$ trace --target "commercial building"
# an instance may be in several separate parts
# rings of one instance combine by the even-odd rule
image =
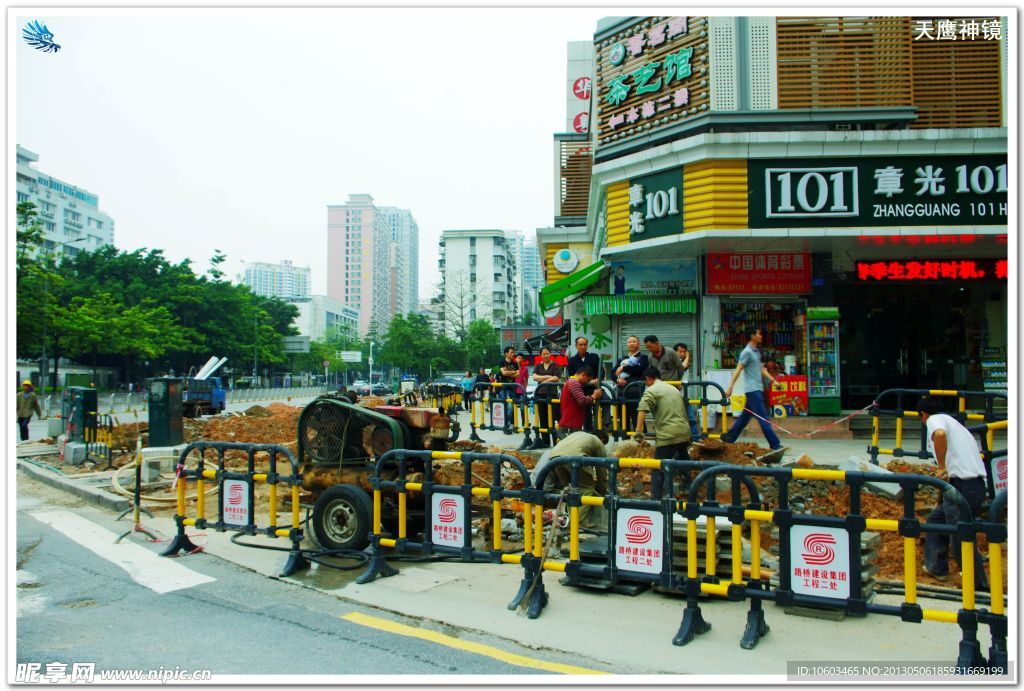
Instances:
[[[323,295],[308,295],[304,297],[287,299],[299,309],[299,315],[296,319],[295,324],[301,335],[307,336],[313,341],[320,341],[337,331],[357,333],[359,325],[359,313],[355,308]]]
[[[751,326],[765,329],[764,353],[792,370],[794,391],[809,396],[811,413],[829,414],[869,404],[878,392],[891,387],[975,390],[1000,387],[982,361],[1005,361],[1007,341],[1007,163],[1005,18],[817,17],[634,17],[603,20],[595,33],[594,93],[589,144],[594,156],[585,230],[540,233],[549,279],[540,302],[559,307],[609,364],[624,351],[627,336],[655,333],[665,342],[685,341],[695,353],[695,368],[704,379],[726,378]],[[563,254],[580,266],[551,283],[551,262]]]
[[[310,292],[310,267],[296,267],[290,260],[285,260],[279,263],[249,262],[243,262],[243,274],[240,278],[242,283],[250,288],[254,294],[269,297],[277,297],[285,300],[308,297]]]
[[[517,300],[515,285],[515,254],[504,230],[443,230],[439,245],[439,266],[442,276],[441,307],[446,333],[452,336],[463,336],[472,320],[485,319],[497,327],[513,319]]]
[[[376,207],[370,194],[352,194],[344,205],[328,205],[327,248],[327,296],[355,308],[359,313],[359,335],[363,336],[373,329],[383,333],[394,314],[416,309],[418,248],[418,227],[408,211],[389,207]]]
[[[114,245],[114,220],[98,208],[98,196],[84,189],[55,178],[36,169],[34,165],[40,159],[37,154],[18,145],[16,149],[17,164],[16,177],[17,202],[31,202],[35,204],[44,232],[44,247],[58,255],[65,254],[72,256],[81,251],[94,251],[105,245]]]

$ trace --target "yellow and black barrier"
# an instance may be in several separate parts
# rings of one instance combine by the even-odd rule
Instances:
[[[899,458],[907,456],[925,459],[932,458],[927,451],[927,441],[924,423],[920,424],[919,447],[916,452],[903,448],[905,419],[921,420],[916,409],[917,400],[924,396],[956,399],[956,410],[948,413],[964,425],[970,422],[982,422],[989,423],[1002,420],[1006,417],[997,415],[994,409],[994,402],[1001,399],[1005,402],[1008,396],[1002,393],[978,391],[910,389],[889,389],[878,394],[868,411],[872,418],[872,438],[867,450],[873,464],[878,465],[878,455],[887,455]],[[894,418],[896,422],[895,441],[893,448],[879,447],[881,432],[881,418]],[[968,411],[968,403],[981,399],[981,412]],[[908,409],[908,404],[914,406]]]
[[[907,622],[933,621],[958,624],[962,632],[956,668],[964,673],[987,667],[1005,674],[1005,633],[1007,628],[1002,589],[1002,545],[1007,539],[1006,526],[996,522],[963,521],[955,525],[923,523],[915,514],[915,495],[921,487],[932,486],[960,507],[963,516],[972,516],[969,506],[957,489],[937,478],[911,474],[880,475],[850,471],[717,465],[703,471],[694,480],[681,511],[687,521],[688,547],[688,570],[684,580],[687,602],[682,622],[672,643],[682,646],[709,629],[697,601],[701,592],[722,595],[733,601],[752,601],[740,647],[751,650],[768,630],[761,605],[766,599],[784,607],[801,605],[845,611],[849,615],[885,614],[898,617]],[[928,532],[953,536],[961,540],[962,608],[957,612],[922,608],[917,599],[917,539]],[[863,531],[895,531],[904,538],[905,601],[899,606],[876,604],[863,597],[860,540]],[[701,515],[708,521],[724,516],[738,533],[749,522],[751,550],[750,579],[743,579],[737,568],[727,583],[713,575],[699,576],[696,569],[696,529]],[[789,505],[789,484],[795,480],[843,482],[851,489],[847,515],[839,516],[796,514]],[[868,481],[898,484],[903,491],[904,515],[899,520],[872,519],[861,511],[861,492]],[[753,510],[739,502],[738,483],[758,476],[776,480],[779,500],[772,511]],[[779,583],[775,591],[760,572],[760,524],[773,523],[779,527]],[[975,583],[975,539],[980,532],[989,540],[991,611],[977,608]],[[696,502],[699,486],[720,476],[729,477],[733,488],[732,501],[726,505]],[[988,662],[982,657],[977,637],[978,623],[989,624],[993,642]],[[733,539],[733,564],[742,563],[740,539]]]
[[[290,539],[291,543],[288,560],[281,575],[288,576],[299,570],[309,568],[309,562],[301,548],[303,533],[300,515],[300,492],[302,476],[295,458],[289,449],[279,445],[197,441],[190,443],[180,454],[176,469],[177,503],[175,517],[177,532],[171,544],[161,555],[174,556],[183,551],[190,553],[200,550],[186,535],[185,528],[191,526],[200,529],[212,528],[218,532],[233,531],[244,534]],[[255,487],[258,482],[269,486],[268,513],[268,525],[259,528],[256,521]],[[291,518],[290,526],[278,526],[278,487],[281,483],[290,488]],[[217,520],[212,522],[206,518],[205,493],[207,481],[218,483]],[[225,466],[225,452],[230,450],[244,451],[247,455],[247,468],[243,471],[228,470]],[[186,514],[186,489],[190,479],[196,483],[196,518],[188,518]],[[255,455],[262,452],[269,456],[269,466],[267,472],[256,472]],[[279,474],[277,469],[279,456],[285,456],[291,467],[291,474]],[[198,454],[194,467],[188,468],[189,456],[194,450]],[[216,452],[216,462],[208,463],[206,459],[207,452]]]
[[[663,460],[648,458],[604,458],[573,456],[552,459],[537,472],[534,489],[530,490],[529,501],[535,506],[556,501],[562,494],[543,491],[548,478],[566,466],[569,471],[569,485],[564,494],[569,510],[569,559],[565,561],[550,559],[543,553],[542,526],[534,521],[533,555],[544,571],[564,572],[567,585],[605,590],[627,583],[658,585],[664,588],[679,588],[681,583],[673,571],[673,517],[683,505],[675,498],[675,488],[696,490],[694,475],[721,464],[715,461]],[[602,506],[607,509],[609,544],[603,565],[581,561],[580,540],[580,509],[587,506]],[[663,475],[664,494],[660,497],[640,498],[620,498],[618,491],[618,476],[621,471],[644,468]],[[540,579],[527,613],[530,618],[537,618],[548,599]],[[584,494],[580,482],[580,473],[587,467],[595,468],[595,494]],[[705,557],[708,571],[714,573],[716,548],[712,521]],[[748,480],[743,482],[748,494],[748,508],[761,509],[756,484]],[[712,479],[703,483],[708,502],[714,502],[714,484]],[[606,489],[599,473],[603,470],[607,474]]]
[[[694,426],[689,418],[689,410],[690,406],[698,408],[696,426],[702,438],[719,438],[728,431],[726,415],[730,400],[717,382],[703,381],[684,382],[680,381],[666,381],[666,383],[681,389],[687,405],[688,421],[692,434]],[[637,409],[646,386],[645,381],[634,381],[619,389],[613,401],[612,420],[614,430],[613,437],[617,439],[628,439],[634,435]],[[720,420],[721,431],[717,433],[709,429],[709,405],[717,405],[721,407]],[[694,397],[694,392],[699,392],[699,397]],[[713,397],[716,392],[718,397]]]
[[[373,511],[370,561],[366,571],[356,582],[361,584],[399,573],[385,561],[384,549],[391,549],[400,554],[410,552],[423,555],[452,555],[465,562],[478,561],[519,564],[526,561],[528,570],[530,561],[526,556],[502,550],[501,516],[503,500],[524,500],[526,550],[530,552],[533,532],[530,527],[534,511],[528,500],[530,481],[529,473],[521,461],[507,454],[461,452],[392,450],[378,458],[370,482],[373,492]],[[490,499],[491,550],[478,550],[473,547],[471,504],[474,496]],[[409,493],[417,493],[424,503],[426,520],[422,541],[412,541],[407,535]],[[443,485],[435,482],[432,460],[451,459],[462,464],[462,485]],[[397,536],[385,537],[382,526],[383,494],[386,490],[397,492],[398,502]],[[492,468],[491,485],[486,487],[474,486],[473,463],[488,463]],[[521,489],[504,488],[502,480],[502,467],[518,473],[523,485]],[[410,461],[421,462],[423,467],[422,481],[411,482],[407,478],[410,474]],[[386,468],[398,468],[394,480],[383,480],[382,471]],[[538,507],[537,519],[541,520],[540,510],[544,507]]]
[[[86,445],[86,456],[92,462],[99,463],[106,460],[106,465],[103,470],[113,469],[112,457],[113,429],[116,424],[115,419],[110,414],[98,414],[93,411],[88,411],[86,417],[83,432],[83,440]]]
[[[1001,430],[1007,430],[1009,426],[1008,420],[1004,420],[968,427],[969,431],[978,436],[982,459],[986,470],[987,484],[987,490],[990,498],[994,497],[1000,491],[1009,486],[1008,465],[1009,454],[1007,449],[995,449],[995,432]]]
[[[421,399],[424,406],[432,408],[442,408],[446,411],[451,411],[459,404],[462,398],[461,388],[457,386],[446,384],[429,384],[421,389]]]
[[[546,445],[544,441],[545,437],[553,442],[557,440],[559,435],[559,428],[558,423],[561,414],[560,405],[560,385],[552,382],[538,384],[533,394],[532,399],[536,440],[532,448],[544,448]]]

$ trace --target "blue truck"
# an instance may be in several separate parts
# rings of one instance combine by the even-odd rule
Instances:
[[[207,414],[222,414],[226,408],[226,390],[221,379],[215,376],[210,376],[203,379],[188,377],[183,379],[182,392],[183,413],[185,417],[195,418]]]

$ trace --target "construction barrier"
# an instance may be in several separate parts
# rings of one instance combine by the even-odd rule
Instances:
[[[302,476],[295,458],[291,451],[280,445],[198,441],[190,443],[180,454],[176,469],[177,503],[174,519],[177,526],[177,532],[172,542],[160,556],[174,556],[181,552],[191,553],[200,550],[186,535],[185,528],[189,526],[199,529],[212,528],[219,532],[231,531],[251,535],[263,535],[273,538],[287,538],[292,542],[288,558],[281,575],[288,576],[299,570],[309,568],[309,563],[301,548],[303,533],[300,515],[300,491]],[[255,487],[258,482],[269,486],[268,511],[268,526],[258,527],[255,506]],[[291,526],[278,527],[278,487],[281,483],[290,487]],[[211,522],[206,518],[205,494],[207,480],[218,483],[217,521]],[[242,471],[228,470],[225,466],[225,451],[239,450],[247,453],[247,469]],[[196,518],[188,518],[186,514],[186,489],[190,479],[196,483]],[[267,453],[269,458],[269,469],[265,472],[255,472],[255,457],[257,453]],[[278,459],[282,454],[291,465],[291,475],[278,473]],[[216,452],[215,468],[207,468],[206,452]],[[193,468],[188,467],[189,457],[193,451],[199,452]]]
[[[719,384],[708,381],[683,382],[679,381],[665,381],[670,385],[681,388],[689,406],[698,406],[698,426],[703,438],[718,438],[727,432],[727,422],[725,413],[729,404],[729,399]],[[632,437],[635,432],[635,425],[637,408],[646,386],[645,381],[634,381],[619,389],[614,399],[612,421],[614,428],[613,438],[624,439]],[[709,405],[717,405],[721,407],[720,419],[721,433],[715,433],[709,430]],[[718,394],[717,398],[709,398],[709,389],[715,390]],[[693,397],[694,391],[699,391],[699,397]]]
[[[682,590],[682,581],[673,570],[674,538],[673,532],[674,516],[682,505],[675,497],[675,488],[696,490],[693,475],[722,464],[712,461],[663,460],[647,458],[601,458],[576,456],[551,459],[537,474],[534,488],[525,492],[525,500],[537,510],[537,517],[533,522],[534,531],[531,568],[541,565],[541,570],[527,575],[532,584],[527,592],[520,591],[510,608],[519,605],[523,598],[529,598],[527,616],[535,619],[549,600],[542,579],[543,570],[565,573],[567,585],[607,590],[628,583],[652,584],[667,589]],[[603,564],[587,563],[581,559],[580,538],[580,519],[581,507],[600,506],[607,510],[607,532],[609,541]],[[553,541],[543,545],[540,506],[561,500],[569,507],[569,557],[567,561],[552,559],[549,554]],[[662,497],[640,498],[623,498],[618,495],[618,475],[623,469],[645,468],[662,473],[664,490]],[[714,526],[713,520],[710,524],[704,560],[709,574],[714,574],[717,568]],[[569,474],[569,486],[561,492],[551,493],[544,490],[548,477],[567,467]],[[594,468],[595,480],[594,493],[583,493],[580,481],[580,473],[587,467]],[[744,480],[751,509],[761,509],[757,489],[752,481]],[[708,501],[714,502],[714,485],[712,477],[705,485]],[[600,470],[607,472],[607,480],[603,481]],[[531,552],[529,542],[526,547],[527,555]]]
[[[422,405],[433,408],[442,408],[446,411],[450,411],[461,403],[462,399],[462,393],[460,387],[443,384],[429,384],[421,389],[421,397]]]
[[[547,435],[552,444],[557,442],[559,435],[559,428],[558,423],[561,413],[559,395],[560,397],[561,385],[557,383],[548,382],[539,384],[534,391],[532,398],[534,429],[536,433],[536,441],[533,448],[542,448],[544,443],[541,435]]]
[[[1008,449],[994,449],[995,443],[995,431],[1000,430],[1008,430],[1008,420],[1000,421],[973,426],[968,428],[972,433],[978,435],[982,458],[986,470],[988,494],[990,498],[995,496],[999,491],[1005,491],[1009,484],[1008,473]]]
[[[113,429],[117,424],[116,420],[110,415],[87,411],[83,433],[83,440],[86,445],[86,461],[98,464],[105,461],[106,465],[103,470],[113,469],[112,458]]]
[[[476,429],[493,430],[502,430],[508,433],[518,432],[527,434],[523,445],[523,449],[532,444],[529,408],[531,402],[523,386],[515,383],[477,383],[474,387],[471,402],[471,431],[470,440],[475,441],[483,441],[477,433]]]
[[[957,402],[956,411],[948,413],[961,423],[966,425],[968,421],[995,422],[1006,418],[995,414],[994,403],[998,398],[1006,401],[1008,395],[1001,393],[977,391],[905,389],[890,389],[880,393],[868,410],[872,418],[872,438],[867,450],[871,458],[871,463],[878,465],[878,455],[889,455],[897,458],[909,456],[925,459],[932,458],[927,451],[927,442],[924,423],[920,424],[920,445],[918,450],[912,451],[903,448],[904,422],[905,418],[920,419],[916,410],[917,400],[924,396],[933,396],[945,398],[955,398]],[[884,417],[895,417],[896,425],[895,445],[891,448],[880,448],[880,420]],[[982,399],[983,406],[981,412],[968,412],[967,407],[968,399]],[[883,402],[894,407],[888,408],[883,407]],[[908,409],[908,402],[913,406]],[[890,398],[896,399],[890,402]]]
[[[915,495],[920,488],[930,485],[959,506],[963,516],[971,517],[970,507],[959,492],[948,483],[933,477],[909,474],[879,475],[849,471],[715,465],[696,476],[681,511],[687,520],[688,566],[685,582],[687,601],[681,625],[672,643],[684,646],[711,627],[703,618],[697,597],[702,593],[721,595],[732,601],[750,599],[751,605],[740,647],[751,650],[768,630],[761,605],[766,599],[784,607],[800,605],[845,611],[848,615],[886,614],[908,622],[936,621],[960,625],[961,639],[956,668],[963,673],[985,667],[1006,673],[1006,621],[1002,589],[1002,545],[1007,539],[1006,526],[995,522],[963,521],[954,526],[922,522],[915,514]],[[957,612],[921,608],[917,601],[917,538],[930,533],[954,536],[961,540],[962,608]],[[862,595],[861,533],[865,531],[896,531],[903,537],[905,572],[905,601],[899,606],[875,604]],[[713,576],[699,577],[696,567],[696,530],[701,516],[710,523],[721,516],[729,521],[735,534],[748,522],[751,548],[749,580],[741,574],[742,554],[739,536],[733,537],[733,576],[727,582]],[[794,513],[789,503],[790,483],[795,480],[842,482],[849,487],[850,497],[847,515],[833,516]],[[861,513],[861,492],[868,481],[897,483],[903,491],[904,516],[898,520],[871,519]],[[760,476],[776,480],[778,493],[777,507],[769,512],[746,507],[739,500],[738,483]],[[976,608],[975,577],[975,540],[978,533],[986,535],[988,541],[992,611]],[[779,579],[775,590],[760,571],[760,534],[762,522],[779,526]],[[732,487],[732,501],[724,506],[713,501],[697,503],[697,488],[719,476],[728,476]],[[978,624],[989,624],[993,641],[988,661],[982,657],[977,636]]]
[[[465,562],[482,560],[492,563],[521,563],[526,557],[502,551],[501,517],[503,500],[525,500],[530,486],[529,473],[521,461],[509,455],[501,454],[461,452],[391,450],[377,459],[370,481],[373,492],[373,513],[370,562],[366,571],[356,583],[371,583],[377,576],[393,576],[399,572],[387,563],[383,550],[388,547],[400,554],[410,552],[425,555],[452,555]],[[491,549],[486,551],[473,549],[471,501],[475,496],[490,499],[492,528]],[[408,539],[407,530],[410,496],[416,492],[424,503],[426,522],[421,543]],[[435,484],[432,460],[452,459],[462,464],[463,483],[459,486]],[[398,515],[397,536],[387,539],[382,532],[382,496],[385,491],[398,492]],[[488,488],[473,486],[473,463],[486,463],[492,467],[491,484]],[[510,468],[522,482],[523,489],[505,489],[502,480],[502,468]],[[423,462],[423,481],[412,482],[407,479],[410,460]],[[386,466],[398,467],[394,480],[382,480],[382,472]],[[526,530],[528,550],[532,531]],[[528,503],[525,510],[532,516]]]

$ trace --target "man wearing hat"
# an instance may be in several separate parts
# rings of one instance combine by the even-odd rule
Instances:
[[[16,403],[17,419],[20,430],[20,437],[21,441],[25,441],[29,439],[29,424],[33,411],[36,412],[39,419],[43,419],[43,415],[38,397],[35,393],[32,383],[28,380],[22,382],[22,391],[16,395]]]

